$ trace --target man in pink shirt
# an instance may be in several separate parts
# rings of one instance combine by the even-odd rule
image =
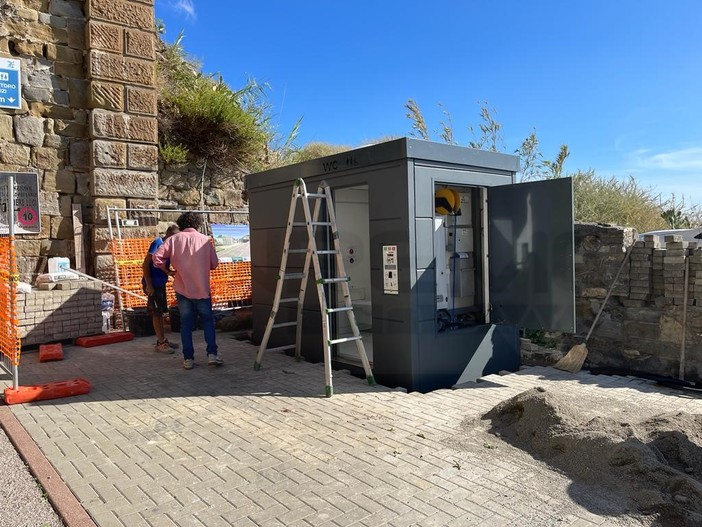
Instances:
[[[179,217],[176,222],[181,231],[168,238],[152,257],[155,266],[166,270],[167,263],[170,259],[170,265],[175,271],[174,285],[181,321],[181,339],[184,359],[183,367],[188,370],[194,367],[194,351],[192,333],[198,314],[203,328],[209,365],[220,366],[224,363],[218,356],[214,320],[212,309],[210,286],[210,271],[218,266],[218,259],[213,245],[209,237],[197,231],[202,223],[200,215],[192,212],[186,212]]]

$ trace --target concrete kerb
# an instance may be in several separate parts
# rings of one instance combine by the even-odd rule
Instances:
[[[32,474],[45,491],[49,501],[61,519],[67,527],[96,527],[96,525],[57,472],[9,408],[3,404],[0,408],[0,425],[27,466]]]

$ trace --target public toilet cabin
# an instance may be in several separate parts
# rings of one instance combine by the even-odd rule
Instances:
[[[302,177],[311,193],[324,180],[332,190],[339,235],[355,313],[376,380],[382,385],[424,391],[454,386],[500,370],[517,370],[520,363],[519,328],[575,331],[572,182],[569,178],[514,184],[520,161],[515,156],[407,138],[403,138],[247,176],[246,182],[250,211],[254,342],[260,342],[272,308],[294,182]],[[312,362],[322,361],[322,331],[318,300],[311,270],[303,313],[302,356]],[[355,370],[360,366],[354,342],[335,345],[332,352],[334,368]],[[273,329],[269,348],[295,342],[295,327]],[[332,324],[332,338],[349,335],[347,316],[336,316]],[[281,304],[277,321],[296,320],[296,304]],[[287,272],[302,272],[304,254],[289,254]],[[306,229],[295,228],[290,247],[307,247]],[[282,297],[297,297],[300,281],[286,281]],[[327,286],[329,307],[341,304],[339,287]],[[332,247],[320,234],[317,239],[319,249]],[[303,219],[301,206],[297,207],[297,222]],[[329,271],[333,262],[321,262]]]

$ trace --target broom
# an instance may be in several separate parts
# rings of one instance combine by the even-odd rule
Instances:
[[[603,311],[616,284],[620,274],[628,260],[634,245],[632,244],[628,249],[609,289],[603,302],[600,307],[592,324],[582,344],[577,344],[572,347],[565,356],[552,366],[555,368],[573,373],[577,373],[581,368],[587,356],[588,352],[586,345],[597,323],[599,318]]]

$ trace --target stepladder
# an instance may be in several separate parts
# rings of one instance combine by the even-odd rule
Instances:
[[[311,270],[314,274],[314,282],[319,304],[326,396],[330,398],[333,394],[332,371],[332,350],[335,345],[350,342],[355,344],[368,384],[373,385],[375,381],[353,310],[348,276],[345,269],[341,243],[339,237],[331,190],[325,181],[320,182],[317,192],[309,193],[303,179],[297,178],[293,187],[281,259],[271,311],[255,360],[254,369],[260,370],[264,352],[294,350],[294,358],[300,361],[302,354],[303,310]],[[275,329],[295,327],[295,342],[269,348],[268,344]],[[349,335],[333,335],[334,317],[348,317]],[[301,273],[297,264],[296,272],[288,272],[289,257],[296,254],[305,256]],[[282,306],[296,304],[296,320],[289,320],[291,310],[286,310],[288,320],[281,320]],[[295,231],[303,231],[303,236],[295,235]],[[285,286],[290,283],[300,286],[295,290],[293,285]],[[290,247],[293,239],[298,246]],[[284,297],[284,290],[289,296]]]

